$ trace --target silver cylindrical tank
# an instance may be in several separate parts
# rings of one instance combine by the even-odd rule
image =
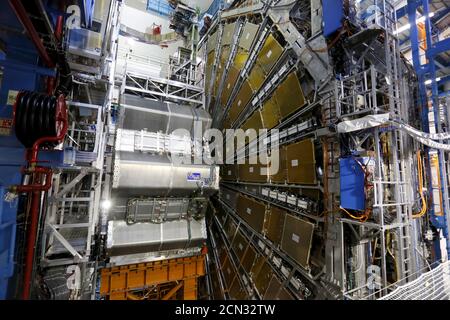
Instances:
[[[192,194],[196,191],[203,191],[204,196],[210,194],[218,190],[219,186],[219,167],[206,165],[180,165],[174,164],[168,155],[148,154],[136,152],[117,152],[114,165],[113,188],[115,193],[119,193],[122,196],[145,196],[149,197],[156,196],[188,196]]]

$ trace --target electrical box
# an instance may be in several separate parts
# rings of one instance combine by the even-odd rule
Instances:
[[[358,159],[349,156],[348,158],[340,158],[340,193],[341,207],[347,209],[362,211],[366,209],[365,202],[365,174],[362,167],[357,161],[361,163],[365,163],[364,158]]]
[[[342,20],[344,16],[344,12],[343,11],[344,5],[342,0],[328,0],[323,2],[323,33],[325,37],[329,37],[340,28],[342,27]]]

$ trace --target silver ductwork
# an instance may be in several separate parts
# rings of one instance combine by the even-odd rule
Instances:
[[[154,132],[159,132],[170,135],[177,129],[184,129],[191,133],[191,136],[194,137],[194,125],[196,121],[202,126],[202,135],[206,130],[211,128],[211,116],[202,108],[193,108],[189,106],[164,102],[148,99],[129,94],[124,94],[121,98],[121,104],[122,108],[119,127],[122,129],[134,130],[138,131],[143,130]]]
[[[187,249],[192,247],[201,246],[207,237],[205,218],[197,221],[193,219],[189,219],[167,222],[159,224],[149,223],[140,223],[132,225],[128,225],[125,221],[110,221],[108,227],[108,232],[107,249],[109,256],[113,256],[126,255],[149,252],[156,252],[180,249]]]

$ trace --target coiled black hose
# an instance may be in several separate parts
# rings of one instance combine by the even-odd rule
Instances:
[[[36,141],[43,137],[52,137],[57,136],[57,97],[34,92],[26,91],[21,91],[17,97],[15,107],[14,121],[16,137],[26,148],[31,148]],[[47,142],[43,147],[54,147],[59,143],[55,142]]]

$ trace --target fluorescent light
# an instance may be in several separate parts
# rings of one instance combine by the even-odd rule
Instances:
[[[428,81],[427,79],[424,83],[425,85],[429,85],[432,84],[432,80],[430,78]],[[442,79],[439,77],[434,80],[437,82],[438,82]]]
[[[103,202],[102,200],[101,207],[102,209],[106,211],[107,211],[111,208],[112,204],[113,203],[109,200],[104,200]]]
[[[411,24],[410,23],[406,23],[408,24],[404,25],[396,30],[395,33],[396,34],[398,34],[410,29],[411,28]],[[425,22],[426,18],[426,16],[419,17],[421,18],[416,19],[416,24]],[[434,16],[436,14],[433,12],[432,11],[429,15],[430,18]]]

